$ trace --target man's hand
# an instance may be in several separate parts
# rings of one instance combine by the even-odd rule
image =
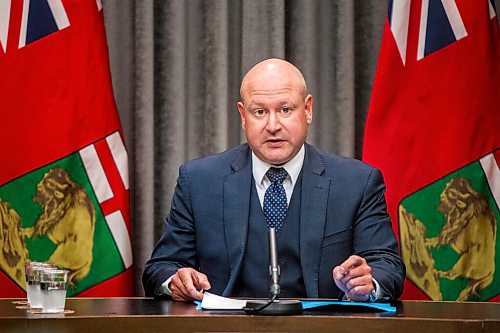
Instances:
[[[180,268],[173,276],[169,286],[170,292],[171,290],[173,300],[178,301],[185,301],[202,300],[203,296],[202,289],[207,290],[211,288],[211,286],[206,275],[197,271],[192,268]]]
[[[348,298],[353,301],[364,301],[368,300],[372,290],[374,290],[373,281],[371,273],[372,269],[366,262],[364,258],[354,255],[353,255],[340,265],[335,267],[333,270],[333,278],[338,288],[345,292]]]

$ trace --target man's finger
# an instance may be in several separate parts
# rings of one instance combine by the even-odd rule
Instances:
[[[333,276],[334,280],[341,280],[345,275],[346,271],[343,267],[339,266],[336,266],[333,270]]]
[[[177,301],[191,301],[191,298],[187,295],[181,291],[181,289],[174,287],[171,289],[173,301],[174,300]]]
[[[344,268],[340,266],[336,266],[333,270],[332,273],[334,282],[341,291],[345,292],[347,291],[344,281],[343,283],[343,279],[345,275],[345,270]]]
[[[372,277],[371,272],[372,271],[371,267],[366,264],[363,265],[359,266],[357,266],[352,268],[346,273],[342,279],[342,282],[345,283],[353,279],[361,277],[365,277],[366,280],[371,281]]]
[[[346,285],[347,290],[350,291],[355,290],[354,293],[359,293],[360,290],[363,294],[363,292],[368,294],[373,288],[373,283],[372,279],[365,276],[361,276],[361,277],[354,278],[347,281],[345,285]]]
[[[180,286],[176,285],[172,283],[171,285],[171,289],[170,289],[172,294],[172,298],[177,301],[189,301],[191,300],[189,296],[186,292],[182,285]]]
[[[202,273],[195,271],[195,277],[193,278],[194,282],[194,284],[197,290],[208,290],[212,287],[211,286],[206,275]]]
[[[199,273],[193,269],[188,269],[190,270],[184,271],[182,272],[181,279],[185,288],[186,291],[190,298],[194,300],[200,300],[203,298],[203,294],[199,291],[195,285],[199,279],[198,276]]]
[[[180,268],[172,278],[171,288],[172,296],[174,300],[181,300],[186,301],[199,300],[203,298],[203,294],[198,291],[195,286],[195,282],[198,278],[197,274],[202,274],[191,268]]]
[[[187,301],[191,300],[188,292],[182,280],[177,272],[173,277],[170,285],[170,289],[172,293],[174,300],[182,300]]]
[[[352,289],[346,293],[350,300],[355,301],[365,301],[369,299],[370,292],[364,285],[363,287],[359,286]]]
[[[355,255],[352,255],[339,266],[343,267],[346,271],[346,272],[353,268],[361,265],[366,264],[366,263],[365,259],[359,256]]]

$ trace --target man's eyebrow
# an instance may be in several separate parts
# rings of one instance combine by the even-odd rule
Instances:
[[[253,102],[248,102],[247,105],[249,107],[264,107],[263,104],[262,104],[258,102],[252,101]]]

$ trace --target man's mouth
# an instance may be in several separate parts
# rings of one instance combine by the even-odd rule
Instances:
[[[273,147],[278,146],[280,146],[286,141],[282,139],[268,139],[267,141],[266,139],[266,144],[269,146]]]

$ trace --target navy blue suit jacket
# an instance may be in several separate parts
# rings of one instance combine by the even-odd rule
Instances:
[[[353,254],[364,257],[372,268],[372,274],[382,288],[383,296],[392,299],[398,298],[402,292],[405,269],[397,250],[397,244],[386,208],[384,193],[385,189],[381,174],[378,170],[359,161],[323,152],[306,143],[302,185],[300,224],[300,261],[307,297],[339,297],[341,293],[333,281],[332,270]],[[143,282],[146,294],[161,297],[160,285],[180,267],[192,267],[207,275],[212,287],[211,292],[229,297],[238,279],[238,273],[244,258],[248,228],[252,172],[251,151],[246,143],[221,153],[188,162],[181,166],[169,214],[166,220],[165,230],[145,267]]]

